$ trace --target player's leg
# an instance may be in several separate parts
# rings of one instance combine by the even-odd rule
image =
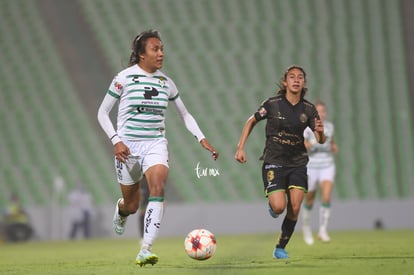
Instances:
[[[299,215],[299,211],[304,195],[304,191],[300,189],[293,188],[288,191],[287,195],[288,199],[287,208],[287,212],[282,224],[281,228],[281,232],[278,239],[274,252],[274,257],[279,259],[288,258],[288,253],[284,250],[293,234],[297,221]]]
[[[333,188],[333,182],[328,180],[325,180],[321,182],[321,204],[319,214],[319,227],[318,238],[323,241],[325,242],[329,242],[330,238],[327,232],[327,229],[329,220],[331,213],[331,200],[330,202],[331,195]]]
[[[77,231],[78,231],[78,221],[72,221],[71,224],[71,228],[69,236],[70,239],[75,239]]]
[[[146,209],[144,220],[143,236],[142,249],[151,250],[153,244],[158,235],[164,211],[164,189],[168,175],[169,170],[168,163],[168,155],[162,154],[160,159],[158,156],[152,156],[152,160],[151,163],[156,163],[145,170],[145,176],[148,187],[148,203]]]
[[[305,197],[306,197],[305,203],[304,203],[302,211],[302,228],[303,238],[306,244],[311,245],[314,243],[313,234],[312,236],[311,215],[311,211],[313,207],[313,203],[315,198],[316,192],[314,191],[312,192],[308,192]]]
[[[158,235],[162,221],[164,210],[164,188],[168,175],[169,168],[168,163],[168,152],[166,139],[161,139],[149,144],[147,153],[142,164],[149,191],[148,203],[144,219],[144,230],[141,249],[136,258],[136,263],[142,266],[146,264],[155,264],[158,260],[158,256],[151,252],[153,244]]]
[[[317,190],[318,169],[308,169],[308,191],[305,195],[302,212],[302,228],[303,238],[306,244],[311,245],[314,243],[312,232],[311,221],[311,212],[313,207],[316,194]]]
[[[281,214],[282,214],[286,207],[286,200],[284,179],[282,173],[283,168],[274,164],[264,163],[262,166],[262,178],[264,186],[265,195],[268,199],[268,210],[271,217],[276,218]]]
[[[84,238],[89,239],[91,236],[91,215],[89,211],[84,211],[83,214],[83,224],[82,222]]]
[[[140,184],[140,202],[138,214],[139,215],[138,220],[139,233],[141,237],[141,241],[142,240],[144,231],[144,219],[148,202],[149,191],[145,176],[144,176]]]
[[[114,229],[116,233],[120,235],[124,233],[126,224],[127,218],[130,214],[134,214],[138,209],[139,197],[139,186],[138,182],[133,184],[129,185],[120,184],[122,196],[117,202],[115,209],[113,221]]]
[[[127,219],[128,216],[136,212],[138,208],[139,204],[139,181],[141,180],[142,176],[141,166],[139,165],[137,157],[130,156],[125,163],[120,162],[115,159],[115,166],[119,184],[121,189],[122,197],[117,201],[113,218],[113,227],[116,233],[120,235],[124,233]]]
[[[277,190],[272,192],[268,195],[269,205],[269,213],[273,218],[277,218],[280,214],[282,214],[286,207],[287,202],[286,199],[286,194],[284,190]]]
[[[158,164],[149,168],[146,172],[146,177],[148,185],[149,191],[148,204],[146,208],[146,212],[144,220],[144,225],[143,232],[144,230],[143,241],[143,248],[151,250],[152,245],[156,238],[160,227],[161,221],[163,215],[164,199],[164,188],[168,173],[168,167],[162,164]]]
[[[319,215],[319,227],[318,238],[325,242],[329,242],[330,238],[327,232],[328,223],[331,213],[331,195],[333,188],[334,184],[335,170],[335,165],[331,165],[331,166],[323,170],[320,177],[321,177],[320,185],[321,191],[321,205]]]
[[[141,266],[149,263],[154,264],[158,261],[158,257],[153,253],[151,252],[153,244],[158,235],[164,211],[164,186],[168,173],[168,167],[159,164],[149,168],[145,173],[149,189],[148,203],[144,219],[143,237],[142,242],[141,249],[137,257],[137,263]]]
[[[282,259],[283,258],[288,258],[288,254],[285,250],[285,248],[293,234],[299,215],[300,209],[305,195],[305,191],[307,191],[308,181],[306,165],[302,167],[290,168],[286,169],[285,173],[287,174],[288,182],[287,203],[286,211],[286,215],[282,224],[281,232],[277,243],[274,252],[274,258]]]
[[[287,202],[286,197],[286,193],[279,190],[274,192],[273,192],[268,196],[269,200],[270,213],[274,212],[277,216],[283,213],[284,209],[286,208]],[[287,243],[284,239],[288,233],[287,231],[286,216],[285,217],[282,224],[281,231],[277,243],[273,252],[273,258],[280,259],[288,258],[288,253],[284,250]]]

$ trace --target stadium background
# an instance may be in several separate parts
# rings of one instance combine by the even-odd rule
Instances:
[[[266,205],[262,194],[259,157],[263,148],[263,123],[253,132],[246,149],[250,161],[243,166],[234,162],[234,152],[244,122],[263,100],[273,94],[284,69],[292,64],[302,65],[308,73],[308,100],[323,99],[329,106],[330,118],[336,125],[336,140],[341,149],[337,159],[337,178],[334,192],[332,228],[370,228],[375,220],[382,219],[387,227],[414,227],[409,211],[414,206],[413,159],[413,75],[413,22],[409,15],[414,12],[414,4],[408,0],[393,1],[381,0],[231,0],[121,1],[99,0],[0,0],[0,82],[0,127],[2,134],[0,145],[0,205],[6,204],[10,192],[16,192],[29,210],[39,238],[65,238],[67,227],[65,216],[67,209],[66,193],[80,180],[93,195],[97,209],[96,236],[114,236],[109,232],[114,201],[120,196],[112,166],[112,147],[97,123],[96,117],[97,109],[114,74],[127,65],[131,40],[140,31],[153,28],[161,32],[166,54],[164,71],[176,81],[184,101],[209,139],[222,153],[217,163],[196,142],[172,109],[168,110],[167,135],[169,140],[171,169],[167,189],[168,206],[162,234],[181,234],[192,227],[205,225],[219,232],[244,231],[274,231],[275,223],[266,216]],[[198,163],[201,168],[217,170],[221,175],[198,178],[195,169]],[[126,236],[135,234],[134,222]]]

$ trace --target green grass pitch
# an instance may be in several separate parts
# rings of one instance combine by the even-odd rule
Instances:
[[[369,231],[331,232],[332,241],[328,244],[317,242],[312,246],[307,246],[302,240],[301,231],[296,232],[292,238],[287,248],[290,258],[286,260],[272,260],[272,251],[277,235],[272,234],[228,235],[216,235],[217,241],[217,250],[213,257],[205,261],[197,261],[190,258],[185,254],[183,246],[184,235],[180,238],[158,238],[152,250],[159,256],[159,262],[153,266],[149,265],[141,268],[134,263],[135,257],[138,251],[139,241],[135,240],[118,238],[68,241],[56,242],[33,242],[18,244],[0,243],[0,274],[127,274],[161,274],[165,275],[184,274],[295,274],[301,275],[314,274],[399,274],[414,274],[414,230],[384,230],[380,231]]]

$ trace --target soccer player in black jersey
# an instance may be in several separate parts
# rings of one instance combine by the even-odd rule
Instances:
[[[262,174],[265,194],[269,202],[269,214],[275,218],[287,208],[286,215],[283,221],[279,237],[272,257],[279,259],[289,258],[285,248],[294,231],[302,202],[307,191],[307,169],[308,157],[304,142],[303,132],[307,126],[312,130],[318,143],[324,143],[326,139],[323,124],[314,105],[308,101],[304,99],[307,90],[306,85],[306,73],[302,67],[294,65],[288,68],[284,74],[277,95],[264,101],[255,113],[249,117],[243,128],[234,159],[244,164],[247,160],[244,147],[248,137],[257,122],[267,119],[266,128],[266,141],[263,156]]]

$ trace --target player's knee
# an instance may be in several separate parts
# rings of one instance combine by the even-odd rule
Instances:
[[[300,209],[301,205],[299,204],[297,205],[292,205],[292,213],[294,216],[298,216],[299,214]]]
[[[270,202],[270,205],[274,213],[279,214],[283,213],[284,209],[285,211],[285,207],[286,206],[282,205],[275,203]]]

